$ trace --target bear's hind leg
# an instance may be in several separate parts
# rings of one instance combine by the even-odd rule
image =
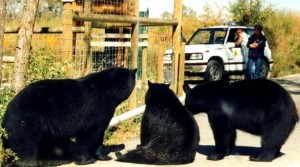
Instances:
[[[36,166],[37,164],[37,160],[36,162],[38,151],[38,145],[36,141],[29,138],[23,135],[21,137],[23,138],[18,138],[21,136],[17,135],[15,136],[9,136],[9,142],[10,146],[20,159],[16,161],[16,165],[19,166]]]
[[[290,131],[286,130],[281,130],[281,131],[277,128],[272,129],[266,130],[264,131],[267,133],[263,133],[261,136],[261,151],[258,155],[254,155],[250,156],[250,161],[263,161],[267,162],[271,161],[280,155],[280,150],[282,146],[287,138]],[[278,134],[280,131],[281,133],[279,137]]]
[[[250,159],[252,161],[271,161],[277,157],[281,155],[280,150],[282,146],[285,142],[294,128],[295,124],[295,122],[291,121],[285,121],[290,119],[286,119],[280,122],[276,122],[272,124],[268,124],[264,126],[266,128],[262,131],[264,132],[261,136],[261,152],[256,156],[251,156]]]
[[[278,150],[277,152],[276,149],[271,149],[273,150],[262,151],[257,155],[253,155],[249,157],[250,161],[260,161],[269,162],[273,160],[278,154]]]
[[[124,162],[129,162],[143,164],[149,164],[156,162],[154,161],[157,161],[152,158],[156,156],[155,155],[154,153],[152,156],[147,155],[146,151],[144,147],[139,147],[139,148],[129,151],[125,154],[120,153],[122,152],[117,151],[115,154],[117,158],[117,161]]]
[[[262,143],[261,152],[260,152],[256,155],[254,155],[250,156],[250,161],[260,161],[269,162],[278,157],[281,155],[280,151],[282,144],[271,144],[274,143],[270,141],[266,141],[262,136]]]

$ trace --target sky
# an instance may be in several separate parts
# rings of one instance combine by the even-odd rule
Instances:
[[[167,11],[173,13],[174,3],[173,5],[174,0],[139,0],[139,3],[140,11],[145,11],[148,7],[149,9],[149,13],[151,18],[159,18],[163,12]],[[204,13],[203,8],[204,5],[208,3],[212,8],[216,8],[216,4],[221,7],[225,7],[225,11],[228,6],[229,2],[236,2],[233,0],[182,0],[184,5],[191,8],[195,11],[196,11],[198,15],[200,15]],[[299,0],[265,0],[266,4],[272,4],[272,5],[275,9],[282,10],[288,10],[295,11],[300,13],[300,9]]]

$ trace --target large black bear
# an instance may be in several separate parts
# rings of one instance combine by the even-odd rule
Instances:
[[[185,164],[193,162],[194,160],[199,141],[199,130],[196,122],[193,116],[181,103],[175,94],[169,89],[169,85],[148,82],[149,88],[145,97],[146,108],[142,118],[141,129],[141,144],[136,149],[132,150],[127,153],[122,155],[120,152],[116,152],[117,160],[124,162],[130,162],[144,164]]]
[[[236,133],[236,128],[256,135],[261,135],[261,150],[259,154],[250,156],[250,161],[272,161],[280,152],[282,146],[294,128],[295,124],[299,121],[299,117],[297,113],[294,101],[288,92],[278,84],[270,80],[256,79],[258,80],[246,80],[237,82],[230,84],[226,82],[220,81],[211,82],[198,85],[192,89],[188,85],[184,84],[184,90],[186,94],[185,106],[194,114],[201,112],[207,113],[210,125],[213,131],[215,142],[215,153],[214,153],[206,158],[210,160],[220,160],[226,155],[228,155],[235,145]]]
[[[56,146],[56,140],[58,145],[69,142],[70,138],[75,138],[76,163],[81,164],[93,163],[97,159],[109,159],[108,155],[103,155],[107,151],[103,144],[104,133],[107,128],[117,106],[129,97],[135,86],[135,77],[136,69],[130,70],[123,68],[110,68],[97,73],[93,73],[78,79],[54,79],[43,80],[30,84],[18,93],[9,103],[3,119],[2,126],[7,131],[8,139],[3,142],[12,149],[17,154],[20,159],[19,164],[24,165],[36,164],[37,157],[41,154],[40,149],[48,144]],[[54,141],[49,144],[42,141]]]

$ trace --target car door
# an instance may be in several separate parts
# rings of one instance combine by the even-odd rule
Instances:
[[[238,38],[238,36],[236,33],[238,27],[231,27],[233,28],[229,28],[228,33],[226,44],[226,52],[228,59],[227,67],[227,71],[243,71],[246,67],[246,61],[247,57],[243,57],[241,46],[235,46],[235,42]]]

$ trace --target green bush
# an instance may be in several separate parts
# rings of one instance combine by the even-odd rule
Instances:
[[[5,89],[0,90],[0,122],[2,126],[2,122],[3,116],[6,110],[7,105],[14,95],[14,93],[11,89],[7,88],[3,88]],[[2,137],[6,137],[6,134],[4,129],[0,125],[0,166],[2,166],[2,162],[7,158],[11,156],[14,156],[13,152],[10,150],[5,150],[2,146]]]
[[[64,64],[60,61],[55,60],[55,56],[54,52],[45,48],[40,48],[35,52],[31,54],[29,62],[29,67],[27,71],[27,83],[31,83],[40,80],[44,79],[48,79],[55,78],[53,79],[62,78],[66,78],[66,74],[65,70],[66,64]]]

